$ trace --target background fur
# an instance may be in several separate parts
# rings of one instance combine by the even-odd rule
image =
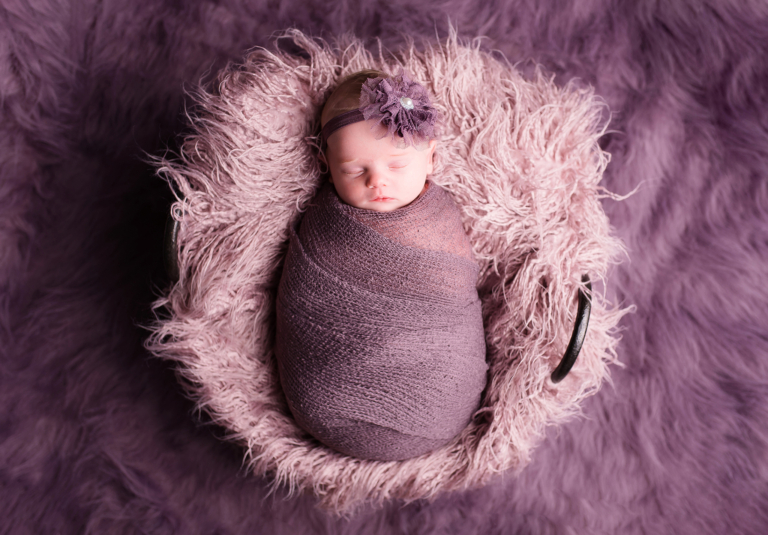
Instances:
[[[0,86],[3,118],[0,139],[0,395],[1,519],[7,533],[620,533],[763,533],[768,525],[767,364],[768,186],[766,180],[768,148],[768,10],[762,2],[522,2],[301,2],[34,2],[5,1],[0,9]],[[392,505],[338,521],[313,508],[312,498],[283,499],[283,490],[267,496],[267,481],[243,475],[240,449],[220,440],[220,428],[197,425],[170,367],[148,356],[142,347],[150,302],[165,283],[159,253],[168,193],[142,158],[173,146],[183,129],[184,88],[213,73],[254,45],[268,45],[270,33],[294,25],[312,34],[378,36],[392,49],[404,41],[400,32],[446,36],[449,16],[463,37],[488,36],[483,46],[502,51],[512,62],[533,58],[555,73],[560,84],[576,78],[593,85],[613,111],[611,131],[602,142],[613,158],[606,172],[606,187],[618,193],[639,192],[622,203],[604,199],[604,206],[631,259],[612,273],[607,288],[619,302],[637,304],[637,312],[625,318],[619,358],[627,367],[612,371],[613,383],[585,402],[585,416],[550,434],[519,478],[503,477],[481,490],[445,495],[431,504]]]

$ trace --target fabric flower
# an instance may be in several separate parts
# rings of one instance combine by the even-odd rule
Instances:
[[[366,120],[372,119],[388,129],[380,138],[390,134],[394,139],[396,133],[406,145],[421,145],[434,137],[438,111],[432,106],[426,89],[420,84],[412,80],[402,68],[399,74],[391,78],[380,77],[369,79],[362,85],[359,108]]]

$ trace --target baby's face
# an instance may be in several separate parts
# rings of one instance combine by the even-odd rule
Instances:
[[[371,131],[372,121],[361,121],[343,127],[337,130],[329,137],[326,154],[333,184],[339,197],[347,204],[360,208],[383,212],[390,211],[407,205],[417,198],[424,189],[427,177],[433,170],[432,158],[437,141],[432,140],[426,148],[419,150],[411,146],[399,149],[390,135],[376,140],[376,135],[386,131],[383,126],[379,132]]]

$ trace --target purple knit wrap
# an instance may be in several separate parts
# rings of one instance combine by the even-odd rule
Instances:
[[[330,447],[354,457],[378,460],[401,460],[424,454],[449,442],[466,426],[479,404],[486,380],[485,344],[481,308],[475,285],[478,273],[459,213],[448,192],[431,182],[426,192],[409,205],[389,213],[357,209],[341,202],[331,184],[325,184],[304,216],[298,231],[293,230],[278,292],[276,354],[282,386],[291,411],[299,426]]]

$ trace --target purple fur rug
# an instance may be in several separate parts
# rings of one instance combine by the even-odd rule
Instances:
[[[690,1],[614,1],[533,3],[520,1],[255,2],[6,1],[0,5],[0,508],[0,533],[386,534],[390,533],[761,534],[768,532],[768,260],[768,10],[764,2]],[[595,86],[614,112],[604,146],[613,156],[604,184],[619,195],[637,191],[623,203],[606,199],[604,206],[630,257],[612,272],[609,290],[615,299],[638,308],[623,320],[624,336],[610,384],[584,403],[584,415],[551,432],[520,476],[504,475],[488,487],[404,506],[394,503],[342,520],[316,510],[312,496],[287,498],[285,488],[269,494],[269,482],[244,473],[241,449],[222,440],[226,432],[193,411],[170,367],[142,350],[150,303],[166,283],[160,259],[163,225],[171,194],[146,163],[146,155],[174,149],[184,129],[185,91],[287,26],[327,37],[347,30],[395,48],[404,41],[401,34],[446,36],[449,18],[465,39],[484,34],[486,49],[498,49],[524,70],[539,61],[563,83],[575,77]]]

